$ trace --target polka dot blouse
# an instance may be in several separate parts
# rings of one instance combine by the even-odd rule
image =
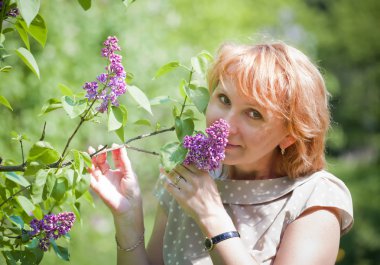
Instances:
[[[340,211],[341,223],[341,234],[345,233],[351,228],[353,221],[352,199],[349,191],[343,182],[331,174],[325,171],[319,171],[309,176],[295,179],[290,179],[286,177],[266,180],[230,180],[226,178],[226,173],[220,169],[213,173],[220,194],[225,208],[239,232],[247,250],[260,264],[272,264],[283,233],[287,226],[308,208],[316,206],[332,207]],[[178,264],[182,265],[193,264],[205,265],[212,264],[211,258],[204,247],[204,236],[194,221],[184,213],[176,202],[162,187],[162,177],[158,182],[155,190],[155,194],[168,216],[168,220],[164,236],[163,255],[165,264]]]

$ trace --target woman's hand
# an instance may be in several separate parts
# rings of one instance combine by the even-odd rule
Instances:
[[[205,235],[214,234],[214,232],[209,228],[213,226],[216,228],[215,223],[220,223],[221,220],[229,221],[230,219],[224,208],[220,195],[215,182],[209,174],[208,172],[197,169],[195,166],[189,165],[191,166],[178,165],[174,170],[169,173],[165,173],[162,169],[162,173],[166,175],[168,179],[165,185],[165,187],[187,214],[192,217],[199,226]]]
[[[112,156],[115,167],[115,169],[111,169],[107,159],[107,153],[103,153],[92,157],[92,165],[90,169],[88,169],[91,175],[91,187],[105,203],[110,209],[115,217],[127,217],[133,218],[135,210],[139,211],[142,206],[141,200],[140,187],[133,171],[125,147],[123,147],[112,151]],[[89,153],[93,153],[95,152],[94,148],[89,147]]]

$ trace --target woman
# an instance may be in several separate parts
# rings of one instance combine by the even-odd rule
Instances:
[[[160,202],[152,235],[146,249],[144,245],[144,230],[142,204],[139,186],[124,148],[113,151],[116,169],[111,171],[104,154],[93,158],[91,186],[111,209],[115,223],[118,252],[118,264],[300,264],[334,264],[339,247],[340,236],[349,230],[353,222],[352,203],[350,194],[344,183],[325,170],[324,143],[330,121],[326,88],[322,77],[318,70],[303,53],[283,43],[269,43],[251,46],[227,44],[222,46],[208,76],[211,95],[206,114],[207,126],[223,117],[230,127],[223,165],[218,171],[206,172],[191,166],[178,165],[169,175],[162,170],[163,185],[159,184],[155,191]]]

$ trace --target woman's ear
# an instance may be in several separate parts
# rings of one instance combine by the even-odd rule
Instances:
[[[290,146],[295,143],[296,139],[292,136],[291,135],[287,135],[280,143],[279,145],[280,149],[283,149],[284,150]]]

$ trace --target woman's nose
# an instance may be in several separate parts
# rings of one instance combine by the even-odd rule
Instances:
[[[237,127],[238,123],[237,119],[233,114],[229,114],[224,118],[229,126],[229,133],[232,134],[236,134],[238,130],[238,125]]]

